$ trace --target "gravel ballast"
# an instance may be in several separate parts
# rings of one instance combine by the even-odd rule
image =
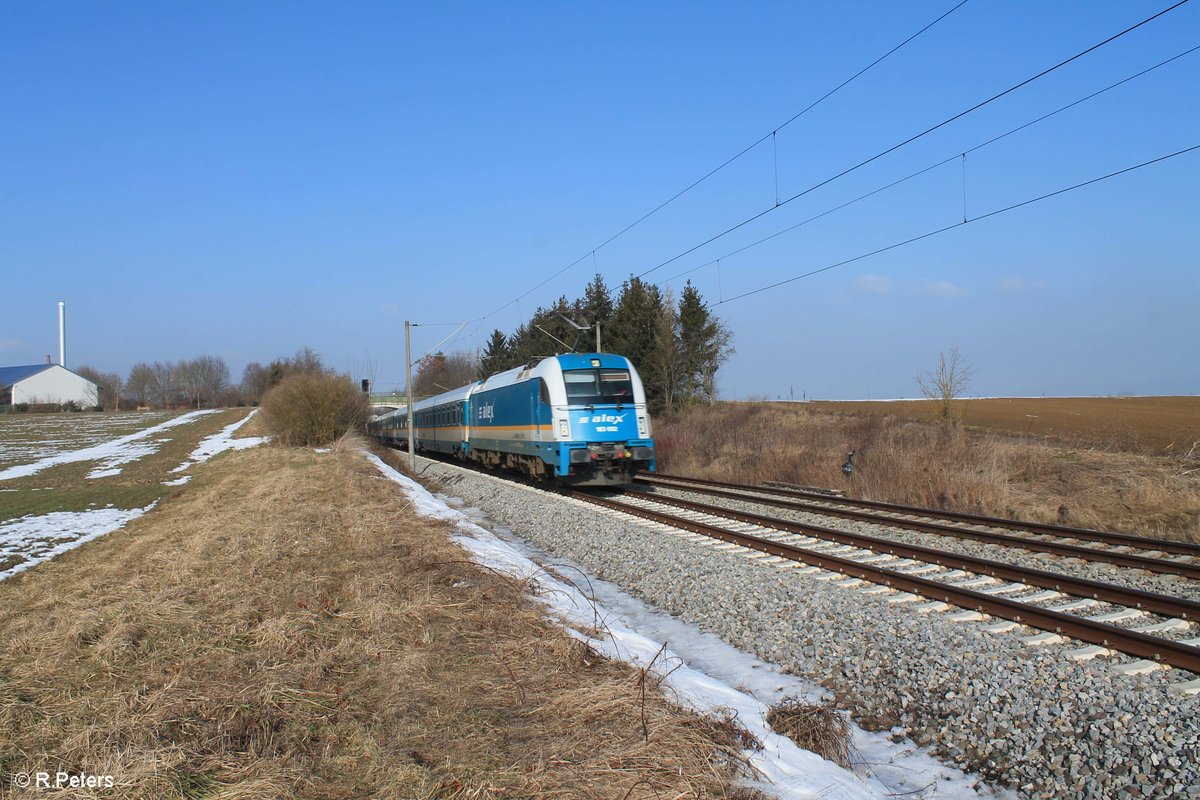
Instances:
[[[951,622],[938,613],[918,614],[911,604],[888,604],[885,595],[868,595],[670,533],[648,523],[601,512],[582,503],[448,465],[421,460],[420,478],[469,503],[542,550],[570,559],[655,606],[714,633],[736,647],[828,686],[861,723],[874,727],[902,726],[917,743],[933,745],[948,761],[1007,784],[1031,798],[1200,798],[1200,698],[1169,691],[1168,670],[1137,676],[1116,675],[1111,668],[1114,659],[1074,662],[1063,654],[1079,643],[1033,648],[1022,645],[1019,633],[991,635],[978,623]]]

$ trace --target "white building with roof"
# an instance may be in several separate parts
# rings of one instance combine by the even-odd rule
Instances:
[[[39,405],[60,405],[72,402],[82,408],[96,405],[98,401],[98,389],[95,383],[58,364],[40,364],[26,366],[0,367],[0,409],[20,404]]]

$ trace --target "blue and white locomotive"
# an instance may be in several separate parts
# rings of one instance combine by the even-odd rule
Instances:
[[[441,453],[489,467],[513,469],[532,477],[580,486],[620,485],[630,483],[636,470],[655,470],[655,455],[643,385],[632,363],[625,356],[598,353],[572,354],[545,358],[414,404],[414,434],[416,450]],[[374,417],[369,424],[371,434],[382,441],[403,445],[407,440],[407,408]]]

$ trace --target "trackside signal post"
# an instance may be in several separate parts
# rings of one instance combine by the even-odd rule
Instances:
[[[407,427],[408,445],[410,456],[410,469],[415,475],[416,471],[412,393],[412,388],[410,332],[412,323],[406,319],[405,324],[406,377],[407,417]]]

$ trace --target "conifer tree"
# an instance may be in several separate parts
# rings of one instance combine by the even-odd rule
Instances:
[[[477,377],[482,380],[492,375],[509,369],[516,365],[513,360],[512,347],[511,342],[499,329],[495,329],[488,342],[480,361]]]
[[[730,334],[723,324],[713,315],[703,301],[698,290],[688,281],[681,294],[679,305],[679,346],[681,381],[681,396],[689,401],[712,402],[715,398],[715,374],[733,352]]]
[[[715,397],[715,375],[733,351],[731,333],[707,307],[697,289],[690,282],[684,287],[677,305],[671,295],[633,275],[623,283],[615,302],[602,277],[597,274],[585,289],[584,296],[569,303],[564,295],[550,308],[538,308],[528,322],[523,323],[507,338],[498,330],[494,331],[483,358],[480,377],[563,352],[586,352],[594,349],[593,331],[581,331],[568,320],[580,325],[602,325],[602,350],[627,356],[641,375],[652,414],[671,413],[690,402],[711,402]]]
[[[575,302],[576,320],[580,324],[593,326],[590,334],[592,343],[583,347],[590,350],[595,348],[595,326],[600,326],[602,335],[607,328],[614,310],[614,304],[608,288],[600,275],[597,273],[585,289],[584,297]],[[601,348],[608,349],[606,345],[602,336]]]
[[[623,285],[610,322],[606,350],[629,357],[640,374],[647,394],[647,401],[655,413],[663,412],[666,392],[662,370],[663,360],[661,348],[669,345],[661,341],[663,297],[659,288],[632,275]]]

